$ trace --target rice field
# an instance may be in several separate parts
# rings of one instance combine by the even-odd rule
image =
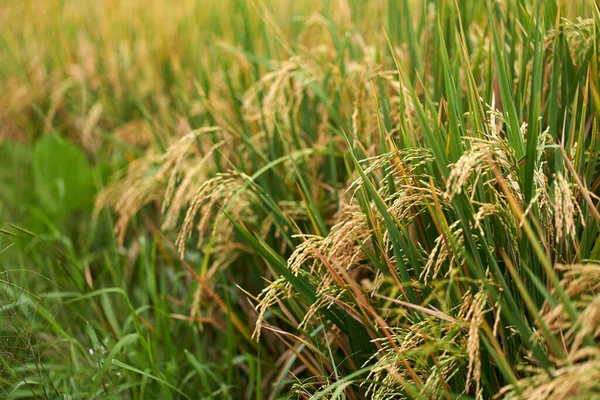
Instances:
[[[597,1],[487,0],[177,0],[5,0],[0,6],[0,398],[63,399],[600,399],[600,209],[600,5]]]

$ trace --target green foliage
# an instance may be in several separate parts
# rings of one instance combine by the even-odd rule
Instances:
[[[64,212],[68,213],[89,205],[94,195],[94,185],[92,171],[83,152],[72,143],[55,135],[47,135],[36,142],[33,154],[33,174],[38,198],[42,201],[42,206],[44,210],[51,213]]]

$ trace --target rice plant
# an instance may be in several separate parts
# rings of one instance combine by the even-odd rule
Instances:
[[[600,7],[593,1],[487,0],[301,1],[186,0],[178,1],[9,1],[0,11],[0,153],[6,162],[0,167],[1,271],[0,332],[17,344],[0,344],[0,394],[10,398],[86,398],[543,399],[600,399],[600,300],[600,175],[598,35]]]

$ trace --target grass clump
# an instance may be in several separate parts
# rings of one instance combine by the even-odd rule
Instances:
[[[0,215],[6,221],[2,241],[2,331],[19,343],[0,346],[3,361],[0,394],[10,397],[69,398],[433,398],[580,399],[597,397],[599,314],[600,213],[598,51],[599,9],[595,3],[523,1],[489,2],[400,0],[374,4],[357,1],[182,1],[176,7],[163,2],[31,1],[9,3],[0,13],[1,155],[11,161],[1,168]],[[21,25],[9,22],[26,14]]]

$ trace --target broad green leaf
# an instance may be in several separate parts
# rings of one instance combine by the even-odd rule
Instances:
[[[90,205],[93,197],[94,187],[92,172],[85,155],[76,145],[56,135],[46,135],[35,144],[33,166],[36,190],[46,209],[58,214],[70,212]]]

